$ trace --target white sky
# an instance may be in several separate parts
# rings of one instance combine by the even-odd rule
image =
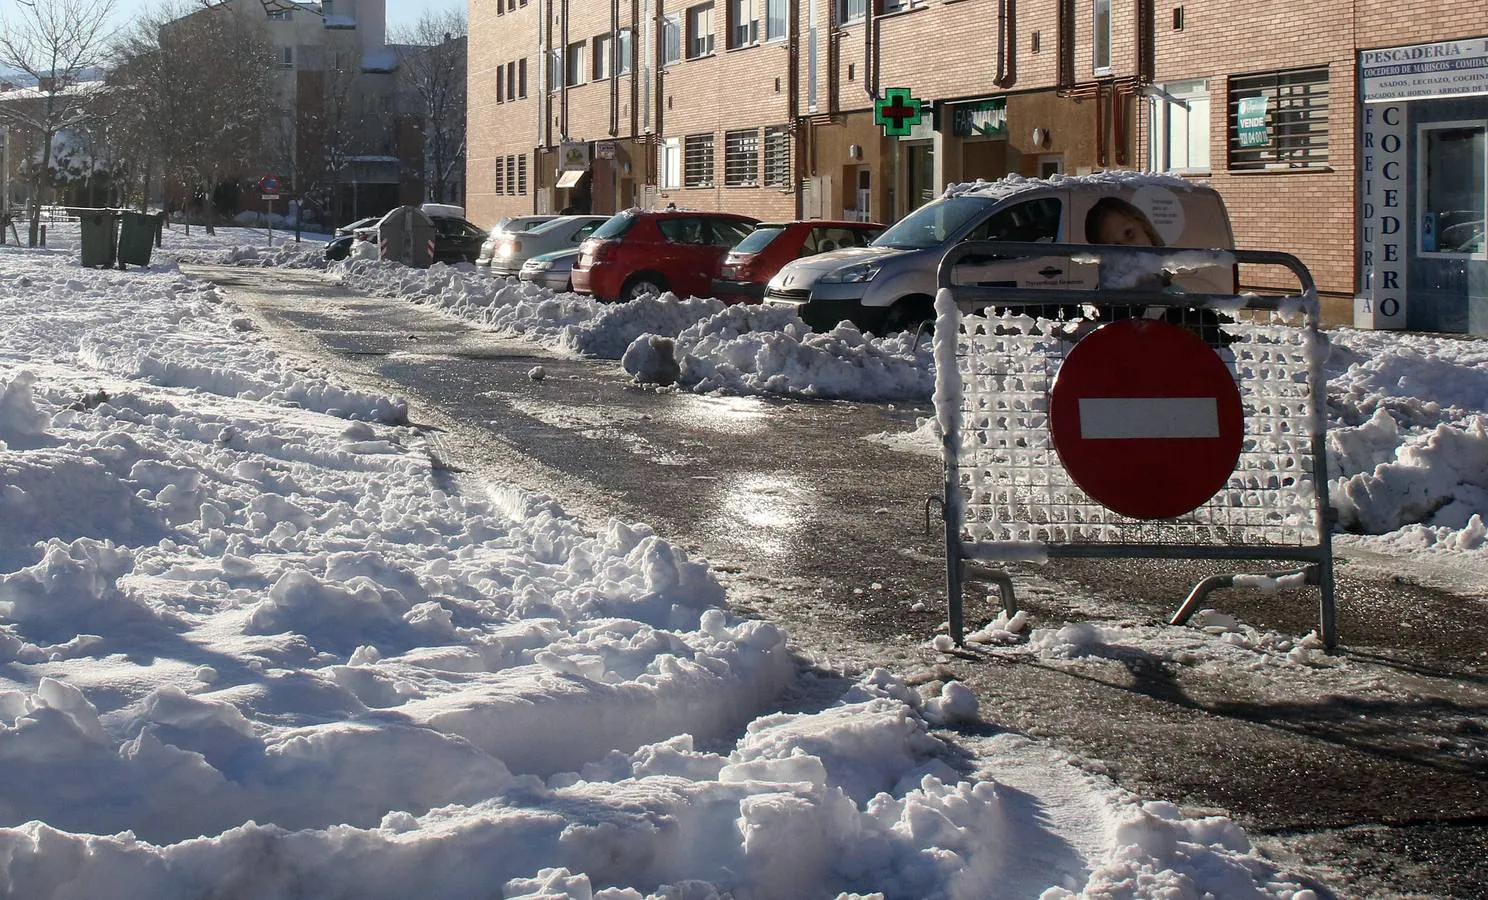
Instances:
[[[1049,747],[1013,734],[972,740],[952,726],[977,717],[975,697],[957,684],[908,687],[901,672],[867,672],[819,713],[787,712],[798,673],[776,626],[733,617],[711,570],[641,523],[577,521],[552,499],[489,483],[446,494],[402,400],[360,390],[279,353],[217,289],[179,274],[170,256],[321,267],[316,242],[265,250],[263,233],[226,229],[213,241],[172,230],[156,267],[125,272],[78,268],[75,229],[56,228],[48,251],[0,247],[0,753],[0,881],[14,897],[175,899],[205,896],[532,897],[611,900],[674,897],[904,898],[1175,896],[1316,898],[1258,854],[1235,823],[1132,796]],[[1488,574],[1484,342],[1342,330],[1333,334],[1331,432],[1343,506],[1380,534],[1349,539],[1385,554],[1408,551]],[[529,343],[533,351],[617,359],[645,333],[672,335],[706,377],[688,388],[867,398],[927,396],[929,351],[843,332],[814,336],[765,310],[704,302],[609,305],[502,283],[465,268],[419,271],[357,259],[326,270],[326,278],[422,303]],[[1080,622],[973,622],[990,652],[1036,655],[1058,666],[1115,666],[1124,647],[1184,665],[1243,666],[1256,678],[1330,689],[1373,681],[1366,664],[1318,656],[1308,636],[1262,633],[1229,616],[1203,615],[1192,628],[1116,627]],[[935,446],[927,429],[888,438],[918,452]]]

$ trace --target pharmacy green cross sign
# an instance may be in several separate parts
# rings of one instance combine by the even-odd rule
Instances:
[[[882,96],[876,100],[874,106],[875,124],[882,126],[886,137],[902,137],[910,134],[913,126],[920,124],[922,117],[922,101],[912,96],[908,88],[887,88]]]

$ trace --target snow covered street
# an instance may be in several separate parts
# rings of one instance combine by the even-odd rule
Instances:
[[[369,388],[270,341],[253,311],[168,261],[263,262],[319,271],[318,243],[249,250],[252,235],[230,232],[214,242],[173,232],[149,271],[81,270],[64,233],[45,251],[0,247],[0,642],[6,657],[0,749],[11,775],[0,789],[0,890],[13,897],[277,897],[299,892],[366,897],[865,897],[1348,896],[1370,873],[1309,870],[1303,840],[1296,859],[1269,860],[1224,809],[1186,809],[1046,740],[1017,705],[1060,702],[1026,682],[989,705],[999,666],[1034,667],[1055,690],[1148,670],[1195,669],[1236,688],[1229,700],[1373,698],[1442,714],[1430,688],[1362,659],[1321,657],[1307,633],[1254,627],[1240,606],[1180,630],[1086,614],[1070,598],[1034,596],[1032,619],[986,625],[974,660],[943,652],[925,632],[913,671],[797,659],[787,628],[732,611],[727,577],[646,521],[580,519],[554,496],[492,480],[480,492],[454,488],[409,398]],[[1488,593],[1488,344],[1449,337],[1344,331],[1331,334],[1329,417],[1339,554],[1366,561],[1355,577],[1402,559],[1398,574],[1480,609]],[[441,267],[425,272],[355,260],[324,272],[328,284],[400,300],[443,328],[454,321],[559,360],[610,359],[616,375],[638,374],[647,334],[676,341],[682,389],[698,395],[924,403],[933,379],[928,347],[840,331],[816,336],[772,310],[697,300],[607,306]],[[1481,697],[1456,706],[1463,789],[1454,817],[1483,816]],[[935,451],[925,422],[876,439],[911,456]],[[1483,657],[1458,665],[1482,688]],[[1188,697],[1212,715],[1226,696]],[[531,385],[547,377],[539,362],[524,364]]]

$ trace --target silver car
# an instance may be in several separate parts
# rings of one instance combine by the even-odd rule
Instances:
[[[518,277],[521,281],[536,284],[556,292],[569,292],[573,291],[571,276],[573,265],[579,254],[578,248],[537,255],[530,258],[523,263]]]
[[[509,230],[495,240],[489,265],[491,274],[507,277],[518,277],[523,265],[529,258],[553,251],[574,248],[610,217],[603,215],[567,215],[528,227],[524,230]]]
[[[501,218],[491,229],[488,237],[481,247],[476,260],[477,267],[482,268],[488,267],[492,258],[496,242],[506,233],[522,230],[558,218],[557,214],[543,214]]]

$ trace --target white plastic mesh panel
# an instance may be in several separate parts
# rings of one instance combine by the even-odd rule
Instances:
[[[1310,362],[1316,343],[1316,331],[1254,314],[1257,319],[1224,325],[1229,345],[1217,351],[1235,374],[1244,413],[1244,442],[1238,464],[1226,487],[1194,512],[1172,520],[1138,520],[1115,513],[1088,496],[1070,478],[1053,447],[1048,426],[1049,393],[1063,360],[1075,344],[1059,335],[1078,332],[1089,320],[1056,323],[1024,316],[964,317],[958,338],[957,363],[962,383],[958,480],[964,501],[963,543],[1035,542],[1050,545],[1101,544],[1179,544],[1310,547],[1320,542],[1313,466],[1314,391]]]

